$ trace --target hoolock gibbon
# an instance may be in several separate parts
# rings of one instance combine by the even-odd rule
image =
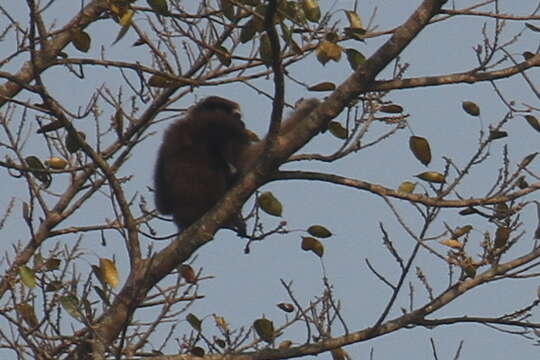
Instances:
[[[248,168],[258,158],[264,147],[264,140],[253,143],[241,117],[240,108],[237,103],[221,97],[211,96],[202,100],[190,109],[185,116],[171,125],[166,131],[159,151],[154,174],[154,187],[156,208],[161,214],[172,215],[175,223],[180,229],[187,228],[217,203],[235,181],[239,174]],[[320,102],[315,99],[309,99],[301,102],[296,111],[283,123],[280,133],[289,132],[300,119],[307,116]],[[237,231],[242,236],[246,236],[246,226],[240,214],[236,214],[224,227]]]

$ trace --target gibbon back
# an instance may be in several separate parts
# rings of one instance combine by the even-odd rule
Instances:
[[[154,186],[156,207],[161,214],[173,216],[173,220],[180,229],[188,227],[215,205],[232,185],[239,174],[250,167],[264,149],[265,140],[253,144],[242,120],[239,105],[235,102],[216,96],[212,96],[202,100],[189,110],[186,116],[172,124],[166,131],[159,151],[154,174]],[[299,104],[296,111],[282,124],[281,133],[292,131],[296,123],[302,118],[307,116],[320,103],[315,99],[308,99]],[[241,214],[237,214],[224,226],[232,229],[245,236],[246,229]]]

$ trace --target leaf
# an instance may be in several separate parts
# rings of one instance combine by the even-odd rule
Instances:
[[[473,264],[471,259],[469,258],[467,258],[462,261],[461,266],[463,270],[468,277],[473,278],[476,276],[476,266]]]
[[[64,127],[63,122],[59,120],[55,120],[39,128],[37,131],[38,134],[50,132]]]
[[[226,18],[231,21],[234,21],[235,19],[234,7],[232,3],[228,0],[220,0],[220,8]]]
[[[336,44],[336,43],[325,40],[319,44],[316,50],[318,60],[321,64],[325,65],[328,61],[332,60],[337,62],[341,59],[342,47]]]
[[[397,104],[386,104],[388,105],[384,105],[379,108],[379,111],[386,113],[396,114],[404,112],[403,111],[403,107]]]
[[[448,239],[440,241],[441,244],[449,247],[454,249],[458,249],[458,250],[463,248],[463,244],[459,241],[455,239]]]
[[[360,66],[365,63],[366,59],[364,55],[360,52],[355,49],[351,48],[347,48],[349,49],[345,49],[345,54],[346,52],[347,59],[352,70],[355,70]]]
[[[330,82],[321,82],[308,88],[309,91],[332,91],[336,89],[336,85],[334,83]]]
[[[195,272],[191,266],[187,264],[183,264],[181,265],[180,266],[180,273],[186,282],[192,284],[196,284],[197,282],[197,278]]]
[[[205,353],[205,352],[203,348],[198,346],[195,346],[190,349],[190,353],[196,357],[204,357]]]
[[[274,329],[273,322],[270,320],[264,318],[260,318],[256,320],[255,320],[253,324],[253,327],[258,336],[264,341],[268,343],[273,343],[275,334]]]
[[[60,301],[61,306],[73,317],[77,319],[78,319],[82,316],[81,315],[78,309],[79,305],[79,301],[77,297],[73,295],[66,295],[61,297],[59,301]]]
[[[432,183],[445,183],[445,178],[443,174],[439,172],[433,171],[426,171],[415,176],[425,181]]]
[[[454,238],[458,238],[470,232],[473,228],[473,226],[471,225],[465,225],[454,230],[452,235],[453,235]]]
[[[120,30],[112,44],[113,45],[115,44],[123,38],[131,26],[132,24],[132,20],[135,13],[132,9],[128,9],[121,17],[119,21],[119,23],[121,26]]]
[[[90,35],[86,32],[82,30],[78,31],[75,31],[72,36],[72,40],[74,47],[80,51],[85,53],[89,51],[91,44],[91,39]]]
[[[217,327],[222,331],[225,332],[229,332],[230,330],[230,328],[227,322],[224,317],[220,316],[214,314],[213,316]]]
[[[291,347],[293,343],[291,340],[285,340],[281,342],[280,342],[278,346],[278,349],[287,349]]]
[[[360,17],[359,16],[356,12],[352,11],[345,11],[347,18],[349,22],[350,28],[355,29],[361,29],[365,31],[365,29]]]
[[[271,67],[273,62],[273,56],[272,52],[271,43],[268,35],[265,31],[265,33],[261,35],[260,40],[259,52],[260,56],[263,61],[263,62],[267,67]]]
[[[417,136],[411,136],[409,140],[409,145],[410,149],[413,153],[413,154],[423,165],[428,166],[431,161],[432,157],[429,142],[425,138]]]
[[[472,207],[469,207],[464,209],[459,212],[460,215],[465,216],[474,214],[478,214],[479,213],[476,209]]]
[[[175,86],[175,85],[174,81],[167,77],[160,75],[154,74],[149,78],[148,82],[149,86],[159,88],[169,88]]]
[[[536,152],[528,155],[520,162],[519,167],[521,169],[526,168],[534,159],[538,154],[538,152]]]
[[[54,292],[59,290],[63,288],[63,283],[59,280],[53,280],[46,285],[45,291],[48,292]]]
[[[529,51],[526,51],[522,53],[522,55],[524,59],[525,61],[526,59],[526,61],[535,56],[535,54]]]
[[[45,161],[45,165],[53,169],[60,170],[64,169],[67,165],[67,161],[65,159],[58,157],[52,157]]]
[[[52,179],[50,174],[45,171],[46,169],[39,158],[35,156],[27,156],[25,161],[29,168],[32,175],[42,182],[45,186],[49,185]],[[31,171],[36,170],[38,171]]]
[[[226,344],[225,340],[218,338],[214,337],[214,340],[215,344],[219,346],[220,348],[225,349],[227,345]]]
[[[122,109],[120,106],[118,106],[113,117],[112,118],[111,124],[118,138],[121,139],[123,135],[124,117]]]
[[[67,149],[70,153],[74,153],[81,149],[81,144],[77,138],[73,135],[69,133],[66,135],[65,145]],[[83,140],[87,139],[86,138],[86,135],[82,132],[78,132],[79,137]]]
[[[529,185],[527,181],[525,180],[525,176],[522,176],[517,179],[516,183],[519,189],[524,189],[528,187],[529,187]]]
[[[39,323],[33,306],[27,303],[23,303],[15,306],[15,308],[17,312],[26,323],[32,328],[36,327]]]
[[[246,23],[242,28],[240,35],[240,42],[244,44],[248,42],[253,39],[253,38],[257,32],[259,27],[258,20],[254,17]]]
[[[320,19],[321,17],[321,13],[319,5],[317,0],[302,0],[302,5],[306,18],[311,22],[317,23]]]
[[[506,226],[501,226],[503,227],[498,227],[496,231],[494,243],[494,246],[496,249],[505,247],[509,238],[510,232],[510,228]]]
[[[339,122],[335,121],[331,121],[328,125],[328,130],[329,130],[331,134],[340,139],[347,139],[348,137],[348,133],[347,129],[342,126]]]
[[[324,254],[324,247],[322,243],[318,240],[312,237],[302,237],[302,239],[301,248],[305,251],[311,251],[317,255],[317,256],[322,257]]]
[[[147,0],[148,5],[157,13],[161,15],[169,15],[170,13],[168,7],[167,0]]]
[[[217,50],[216,55],[222,65],[227,66],[227,67],[230,66],[232,62],[232,58],[230,54],[226,48],[222,46],[221,46],[217,48]]]
[[[34,288],[36,286],[37,282],[35,275],[32,269],[25,265],[23,265],[19,267],[19,275],[23,284],[28,287],[30,288]]]
[[[285,312],[290,313],[294,311],[294,305],[289,303],[280,303],[276,306]]]
[[[327,238],[332,236],[332,233],[325,227],[321,225],[313,225],[308,228],[307,232],[311,235],[320,238]]]
[[[531,127],[537,131],[540,132],[540,123],[536,117],[532,115],[525,115],[524,117]]]
[[[93,286],[93,288],[101,299],[105,304],[110,305],[110,302],[106,294],[106,292],[102,289],[96,286]]]
[[[119,282],[119,274],[117,268],[115,264],[112,260],[105,258],[99,258],[99,265],[101,277],[105,283],[114,288],[118,286]]]
[[[264,192],[257,198],[257,202],[260,208],[265,212],[270,215],[281,217],[283,208],[279,200],[270,192]]]
[[[186,316],[187,323],[188,322],[192,327],[192,328],[199,332],[201,332],[202,326],[202,321],[197,317],[193,314],[191,313]]]
[[[540,32],[540,27],[538,27],[530,23],[525,23],[525,26],[531,30],[535,32]]]
[[[406,193],[413,193],[417,183],[415,182],[407,181],[405,181],[401,183],[398,188],[398,191]]]
[[[470,115],[475,116],[479,116],[480,114],[480,110],[479,106],[475,103],[471,101],[463,101],[462,103],[462,107],[464,111]]]
[[[494,207],[494,212],[493,216],[498,219],[503,219],[509,216],[510,214],[510,210],[507,204],[505,203],[497,203]]]
[[[350,355],[349,357],[348,355],[342,347],[339,347],[331,350],[332,360],[346,360],[350,359]]]
[[[508,136],[508,133],[506,131],[498,130],[490,130],[489,133],[489,140],[494,140],[506,137]]]
[[[49,258],[45,261],[44,266],[46,271],[53,271],[59,269],[61,262],[61,260],[57,258]]]

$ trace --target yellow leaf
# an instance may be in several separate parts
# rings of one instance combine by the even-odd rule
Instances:
[[[336,43],[325,40],[320,43],[320,44],[317,48],[316,53],[317,51],[317,59],[324,65],[330,60],[337,62],[341,59],[342,47],[336,44]]]
[[[302,0],[302,5],[306,18],[311,22],[315,22],[315,23],[319,21],[321,17],[321,13],[318,1],[314,0]]]
[[[45,161],[45,165],[53,169],[60,170],[64,169],[67,165],[67,161],[65,159],[58,157],[52,157]]]
[[[440,241],[441,244],[452,248],[454,249],[458,249],[458,250],[463,248],[463,244],[459,241],[455,239],[448,239]]]
[[[398,188],[398,191],[406,193],[413,193],[414,190],[416,186],[416,182],[406,181],[405,181],[401,183]]]
[[[350,28],[357,29],[364,29],[363,23],[362,22],[359,16],[356,12],[352,11],[345,11],[347,18],[349,22]]]
[[[118,286],[119,282],[119,274],[117,268],[115,264],[112,260],[105,258],[100,258],[99,263],[100,271],[102,279],[110,286],[114,288]]]
[[[425,181],[433,183],[445,183],[445,178],[443,174],[435,171],[426,171],[415,176]]]

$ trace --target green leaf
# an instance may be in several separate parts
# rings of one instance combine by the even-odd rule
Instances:
[[[310,235],[320,238],[327,238],[332,236],[332,233],[325,227],[321,225],[312,225],[307,230]]]
[[[202,328],[202,321],[197,317],[193,314],[191,313],[186,316],[186,319],[191,326],[197,331],[200,332]]]
[[[270,192],[264,192],[257,198],[257,202],[261,209],[268,214],[279,217],[282,216],[283,207],[280,201]]]
[[[37,283],[34,272],[30,268],[25,265],[23,265],[19,267],[19,275],[23,284],[30,288],[34,288],[35,287]]]
[[[77,319],[81,319],[81,315],[78,308],[79,306],[79,301],[77,297],[73,295],[66,295],[61,297],[59,301],[60,301],[61,306],[73,317]]]
[[[147,0],[148,5],[157,13],[161,15],[169,15],[170,13],[168,9],[168,7],[167,0]]]

